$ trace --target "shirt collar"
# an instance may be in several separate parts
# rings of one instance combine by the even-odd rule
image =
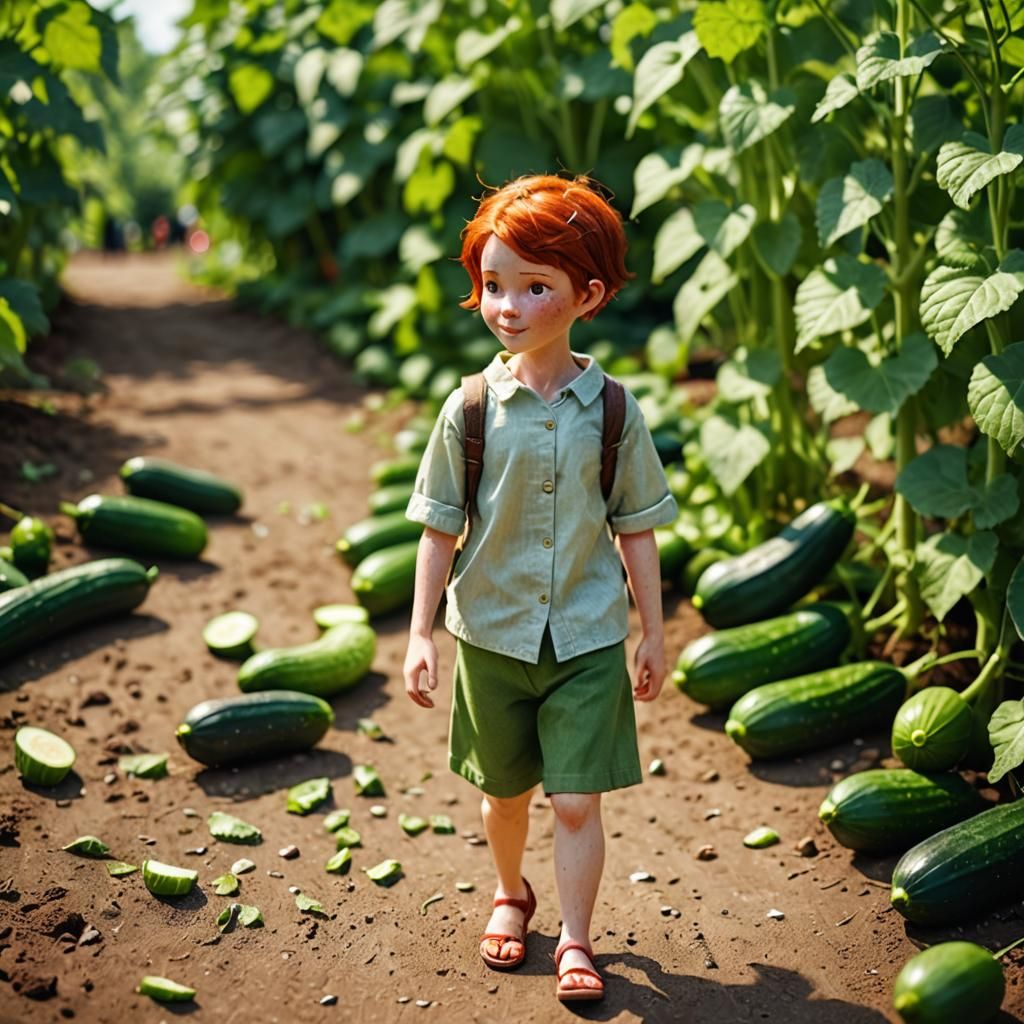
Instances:
[[[583,406],[587,406],[600,395],[604,382],[603,372],[595,359],[591,356],[573,352],[574,359],[587,363],[582,372],[567,385],[565,390],[573,392]],[[499,352],[483,372],[485,378],[499,400],[506,401],[520,388],[524,386],[511,372],[506,365],[512,354],[508,352]]]

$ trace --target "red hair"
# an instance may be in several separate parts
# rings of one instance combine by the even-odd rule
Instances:
[[[482,252],[490,236],[494,235],[526,261],[556,267],[566,273],[578,295],[587,295],[588,281],[595,278],[603,281],[606,291],[601,303],[583,316],[584,321],[591,319],[633,275],[625,267],[626,240],[620,215],[595,188],[597,183],[582,174],[570,180],[551,175],[521,176],[481,199],[476,215],[460,233],[463,240],[461,262],[472,280],[472,292],[459,306],[469,309],[479,308],[483,285],[481,269]]]

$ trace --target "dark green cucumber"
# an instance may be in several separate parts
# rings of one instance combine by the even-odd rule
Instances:
[[[157,573],[155,568],[147,569],[135,562],[121,557],[92,561],[55,572],[0,595],[0,663],[37,645],[47,644],[63,632],[94,621],[130,611],[142,603]]]
[[[915,955],[900,971],[893,988],[893,1006],[907,1024],[951,1024],[958,1021],[969,1021],[973,1024],[985,1024],[994,1019],[1000,1008],[1005,994],[1005,980],[1002,967],[994,955],[982,946],[967,941],[952,941],[934,945]]]
[[[138,456],[125,461],[120,470],[120,474],[129,493],[135,496],[161,501],[199,513],[232,514],[242,505],[242,494],[240,489],[212,473],[178,464],[161,458]]]
[[[330,705],[314,695],[290,691],[264,691],[231,698],[206,700],[193,707],[176,730],[176,738],[188,755],[199,762],[211,766],[278,756],[308,749],[321,739],[333,722],[334,716]]]
[[[897,864],[892,877],[891,903],[908,921],[923,925],[957,924],[980,915],[997,905],[1007,905],[1024,897],[1024,800],[994,807],[928,837],[906,852]]]
[[[654,534],[658,553],[661,579],[665,581],[674,581],[680,572],[691,550],[689,543],[669,526],[656,528]]]
[[[20,518],[10,532],[13,564],[29,578],[34,579],[46,573],[49,566],[54,535],[50,526],[40,518],[26,515]]]
[[[823,604],[809,605],[782,616],[709,634],[692,641],[681,652],[672,677],[680,691],[698,702],[717,709],[729,706],[746,693],[761,685],[834,666],[852,637],[847,615],[837,605]]]
[[[382,516],[389,513],[405,509],[412,495],[414,487],[414,481],[406,481],[384,486],[370,493],[368,500],[368,505],[371,515]]]
[[[687,560],[680,575],[680,590],[687,596],[693,595],[700,577],[709,567],[730,557],[730,553],[720,548],[710,547],[699,551]]]
[[[371,480],[378,487],[401,483],[414,481],[420,465],[421,459],[419,455],[408,455],[393,459],[381,461],[373,464],[370,469]]]
[[[835,499],[818,503],[808,508],[775,536],[744,553],[714,564],[703,573],[698,582],[693,604],[710,624],[718,628],[741,625],[775,615],[785,610],[806,594],[827,575],[851,539],[856,517],[842,501]]]
[[[368,673],[376,651],[376,634],[370,626],[363,623],[351,622],[340,624],[329,629],[313,642],[292,647],[265,649],[249,657],[240,667],[237,679],[239,687],[244,693],[266,690],[293,690],[328,697],[350,688]]]
[[[206,545],[207,535],[204,521],[192,511],[160,501],[132,496],[104,496],[93,494],[81,500],[77,506],[62,502],[61,509],[74,520],[85,543],[136,553],[186,559],[198,557]]]
[[[399,544],[418,540],[423,530],[423,525],[407,519],[403,509],[382,515],[372,515],[351,525],[337,542],[336,549],[343,560],[349,565],[355,567],[365,558],[376,551]]]
[[[412,603],[418,542],[407,542],[374,552],[357,565],[351,580],[351,587],[358,601],[372,616],[386,613]]]
[[[890,664],[876,660],[837,667],[760,686],[743,696],[732,708],[725,726],[726,733],[753,758],[767,758],[798,754],[888,726],[903,701],[908,682],[902,672]]]
[[[839,843],[847,848],[876,854],[902,852],[931,835],[984,810],[987,804],[973,787],[959,774],[948,772],[926,775],[907,769],[873,769],[853,774],[839,781],[821,804],[819,816]]]
[[[951,770],[966,756],[971,742],[974,721],[970,705],[951,687],[931,686],[913,695],[901,706],[893,722],[891,741],[893,752],[908,767],[919,771],[934,772]]]
[[[29,581],[28,577],[15,566],[7,561],[0,559],[0,593],[2,593],[26,585]]]

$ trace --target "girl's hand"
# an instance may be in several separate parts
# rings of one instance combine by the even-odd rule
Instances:
[[[639,644],[634,657],[635,683],[633,690],[635,701],[652,701],[659,695],[667,672],[663,639],[654,639],[645,636]]]
[[[427,692],[437,688],[437,649],[431,638],[424,636],[411,634],[403,669],[406,693],[413,702],[424,708],[434,708],[434,703]],[[424,671],[427,676],[425,690],[422,678]]]

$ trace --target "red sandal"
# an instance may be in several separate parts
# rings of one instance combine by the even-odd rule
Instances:
[[[566,952],[573,949],[583,951],[593,962],[593,954],[591,949],[583,943],[567,939],[556,948],[555,955],[557,982],[556,996],[560,1002],[598,1001],[604,998],[604,984],[600,974],[588,968],[575,967],[567,968],[563,973],[560,969],[561,959]],[[581,974],[597,979],[599,986],[562,986],[563,979],[573,974]]]
[[[535,895],[528,881],[524,877],[523,881],[527,890],[527,899],[499,898],[494,900],[493,907],[509,905],[524,912],[524,917],[521,936],[498,933],[483,933],[480,943],[480,956],[488,966],[500,970],[509,970],[520,966],[526,959],[526,936],[528,927],[537,905]],[[485,944],[491,940],[499,941],[499,953],[505,942],[519,942],[523,948],[522,953],[518,958],[502,959],[492,956],[485,951]]]

